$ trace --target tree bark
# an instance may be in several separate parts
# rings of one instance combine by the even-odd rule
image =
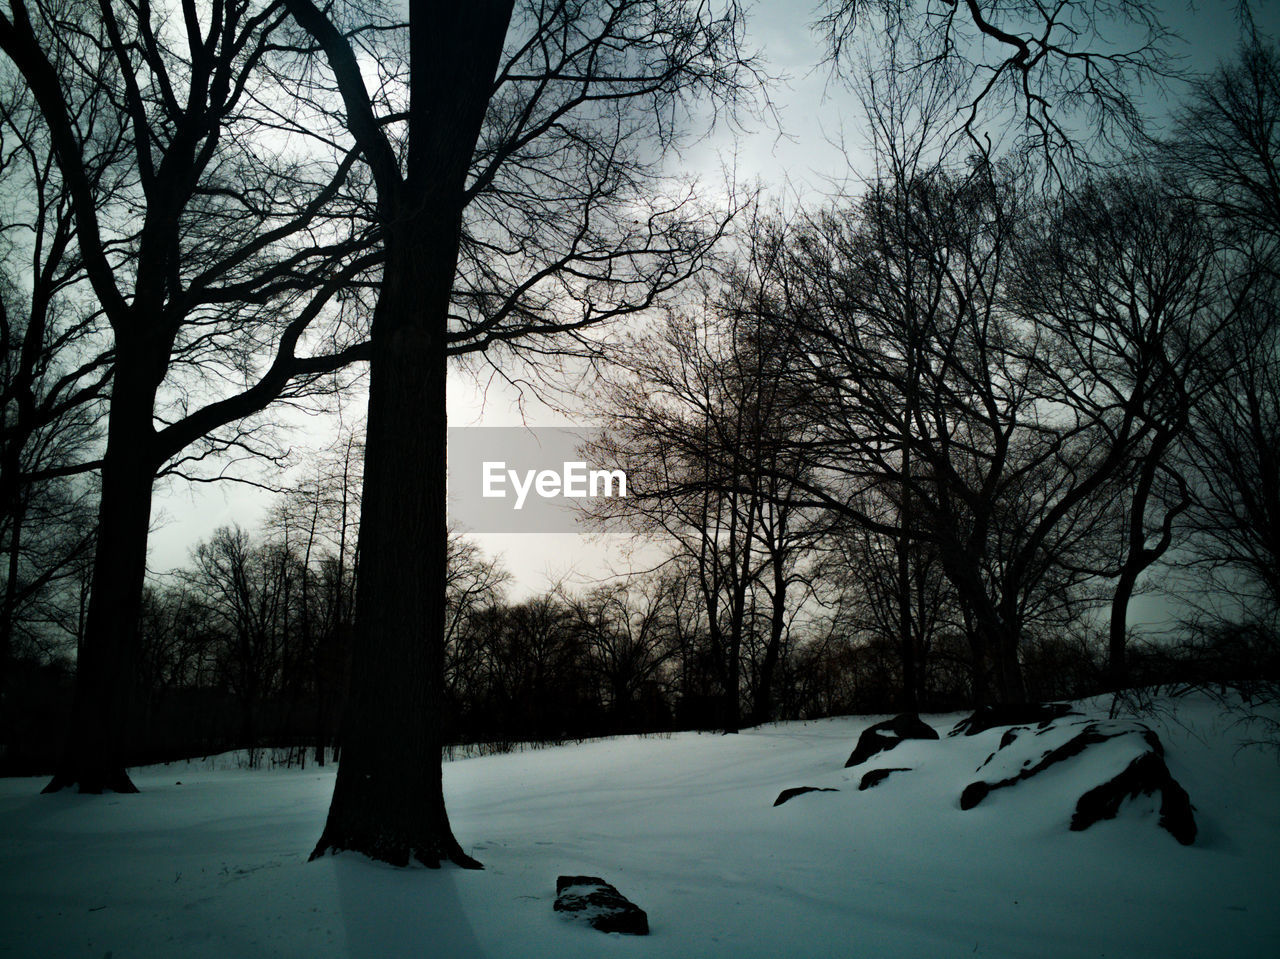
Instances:
[[[384,273],[371,333],[370,386],[351,685],[343,729],[343,752],[327,822],[312,857],[350,849],[401,867],[414,860],[435,868],[446,860],[468,868],[480,868],[453,836],[443,797],[441,757],[444,722],[445,596],[447,561],[446,388],[448,316],[459,247],[466,176],[487,107],[511,13],[511,0],[455,5],[416,0],[410,4],[411,85],[410,150],[405,179],[389,166],[390,144],[369,125],[368,102],[350,50],[313,8],[290,4],[309,30],[318,35],[339,71],[353,129],[374,166],[386,254]]]
[[[388,272],[375,317],[359,565],[351,685],[344,720],[343,753],[327,822],[312,859],[328,851],[353,850],[402,867],[414,859],[433,868],[446,860],[475,867],[452,834],[444,803],[441,770],[446,563],[445,390],[446,358],[438,276],[434,284],[413,282],[423,272],[412,265],[454,261],[446,252],[420,241],[388,257]],[[427,323],[429,286],[435,286],[436,313]]]
[[[773,703],[773,683],[781,653],[781,644],[785,626],[787,582],[783,557],[776,553],[771,560],[773,575],[773,589],[771,594],[770,627],[769,639],[759,673],[757,689],[753,704],[752,725],[758,725],[769,722],[772,717]]]
[[[1134,564],[1127,564],[1121,569],[1114,591],[1110,611],[1108,643],[1108,679],[1113,692],[1117,692],[1128,687],[1127,643],[1127,619],[1128,609],[1140,570]]]
[[[1010,607],[1011,603],[1007,602],[989,612],[987,627],[993,639],[991,646],[994,652],[998,685],[1002,702],[1008,704],[1022,704],[1028,702],[1028,694],[1019,662],[1018,654],[1021,643],[1021,630],[1015,613]],[[983,625],[980,619],[979,628]]]
[[[81,793],[137,792],[124,767],[124,753],[137,652],[137,624],[140,617],[154,477],[158,464],[154,461],[152,412],[156,391],[141,362],[132,362],[122,349],[112,387],[107,448],[103,463],[98,535],[85,635],[78,654],[75,692],[67,741],[53,778],[43,791],[47,793],[76,785]]]
[[[0,467],[0,475],[5,479],[0,485],[3,490],[3,505],[10,527],[10,535],[6,560],[7,575],[0,613],[0,710],[2,710],[8,693],[8,684],[12,652],[12,632],[17,600],[17,591],[20,568],[24,515],[20,485],[16,479],[21,466],[15,446],[4,448],[4,463]],[[5,715],[0,711],[0,722],[5,722]],[[8,729],[0,729],[6,734]]]
[[[1174,521],[1191,503],[1185,479],[1173,473],[1180,493],[1178,502],[1167,507],[1162,518],[1159,539],[1154,546],[1148,547],[1145,520],[1149,503],[1153,495],[1156,473],[1160,470],[1166,449],[1186,426],[1185,417],[1159,436],[1142,464],[1130,507],[1125,558],[1119,571],[1110,609],[1108,644],[1108,678],[1113,691],[1119,691],[1130,686],[1127,652],[1128,608],[1141,574],[1166,553],[1172,543]]]

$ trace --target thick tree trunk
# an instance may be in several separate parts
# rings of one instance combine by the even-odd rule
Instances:
[[[2,496],[10,527],[7,560],[7,575],[0,615],[0,743],[11,742],[10,702],[13,649],[12,635],[16,610],[23,527],[23,511],[18,493],[16,457],[10,459],[6,450],[6,461],[0,469],[4,474],[4,480],[0,485],[5,491]]]
[[[453,272],[424,268],[425,264],[455,263],[456,251],[422,239],[388,250],[387,272],[374,323],[360,552],[351,682],[343,728],[343,753],[327,822],[312,859],[328,851],[351,850],[400,866],[415,860],[434,868],[444,860],[475,867],[452,834],[443,799],[441,760],[443,719],[446,546],[446,364],[444,319]]]
[[[290,3],[295,15],[327,45],[348,105],[348,123],[365,150],[377,187],[386,254],[382,284],[371,332],[370,390],[357,578],[355,629],[349,695],[342,727],[342,756],[327,822],[312,859],[329,851],[352,850],[400,866],[415,860],[433,867],[448,859],[462,866],[478,867],[454,839],[443,800],[441,756],[443,722],[446,555],[446,373],[449,306],[459,247],[466,178],[488,103],[511,13],[511,0],[450,4],[410,0],[409,156],[404,177],[386,136],[374,125],[352,51],[313,6]]]
[[[46,793],[77,785],[83,793],[137,792],[125,770],[123,750],[134,686],[138,625],[146,566],[146,554],[155,470],[151,440],[154,390],[147,386],[145,372],[132,368],[122,357],[113,383],[108,428],[108,445],[102,468],[102,486],[96,551],[85,634],[78,656],[74,699],[67,743]]]
[[[787,585],[785,573],[780,556],[773,560],[773,588],[771,602],[770,635],[758,677],[758,686],[754,697],[752,723],[758,725],[770,721],[773,707],[773,683],[781,653],[781,645],[785,624],[785,611]]]
[[[8,682],[12,657],[12,634],[17,602],[17,596],[24,518],[18,484],[14,481],[12,491],[5,490],[4,501],[10,527],[10,533],[6,561],[7,570],[5,587],[0,612],[0,723],[7,717],[3,709],[8,690]],[[5,463],[3,468],[8,479],[14,477],[20,466],[14,457],[13,461]],[[0,726],[0,733],[7,733],[6,729]],[[0,485],[7,487],[10,483],[6,482]]]
[[[1147,548],[1146,513],[1164,453],[1186,423],[1184,419],[1159,436],[1143,462],[1130,506],[1125,559],[1120,569],[1113,595],[1110,611],[1108,646],[1108,677],[1112,691],[1119,691],[1130,686],[1127,656],[1128,608],[1141,573],[1162,556],[1171,545],[1174,519],[1191,504],[1185,481],[1179,477],[1177,481],[1181,491],[1180,502],[1166,509],[1161,526],[1160,537],[1155,546]]]
[[[977,627],[970,605],[961,599],[961,608],[965,634],[970,649],[972,678],[972,707],[976,710],[986,706],[989,700],[986,637]]]
[[[898,536],[895,546],[897,564],[898,638],[902,661],[902,712],[914,714],[919,712],[917,663],[914,639],[911,589],[910,542],[905,533]],[[902,524],[907,524],[904,509]]]
[[[1027,694],[1018,658],[1020,638],[1018,627],[1009,625],[992,607],[978,608],[965,603],[965,622],[972,656],[974,676],[974,707],[979,708],[987,703],[986,664],[990,661],[995,700],[1000,703],[1022,703],[1027,701]]]
[[[1127,619],[1128,607],[1135,588],[1139,570],[1133,566],[1127,565],[1121,570],[1113,595],[1110,612],[1108,644],[1108,677],[1112,691],[1118,691],[1128,687],[1127,649]]]
[[[941,556],[948,578],[957,590],[965,610],[965,621],[974,658],[975,678],[975,701],[984,694],[981,664],[988,655],[991,659],[997,700],[1002,703],[1023,703],[1027,701],[1027,693],[1018,659],[1021,637],[1020,622],[1011,598],[998,603],[991,600],[973,557],[966,551],[949,545]]]
[[[1022,674],[1018,656],[1020,638],[1018,629],[1003,619],[998,619],[990,625],[994,640],[991,644],[995,658],[997,680],[1001,701],[1008,704],[1021,704],[1028,702],[1028,695]]]

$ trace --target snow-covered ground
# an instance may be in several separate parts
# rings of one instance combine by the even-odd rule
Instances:
[[[487,870],[397,870],[350,855],[305,862],[322,824],[333,782],[333,769],[242,771],[207,762],[135,770],[140,796],[36,795],[44,780],[0,780],[0,956],[61,957],[496,957],[914,957],[1280,957],[1280,769],[1275,752],[1237,746],[1242,736],[1209,702],[1185,699],[1151,723],[1165,741],[1168,765],[1196,805],[1199,837],[1186,848],[1157,826],[1153,801],[1133,801],[1117,818],[1076,834],[1066,828],[1090,764],[1065,763],[961,812],[958,795],[999,741],[1001,730],[947,739],[945,733],[959,716],[926,716],[944,738],[909,742],[850,771],[842,768],[859,732],[879,716],[780,724],[729,737],[693,734],[616,740],[456,761],[446,766],[446,789],[456,834]],[[551,911],[559,874],[601,875],[649,913],[650,937],[604,935]],[[863,772],[875,767],[913,767],[862,793],[856,789]],[[804,794],[774,808],[780,789],[807,785],[841,790]]]

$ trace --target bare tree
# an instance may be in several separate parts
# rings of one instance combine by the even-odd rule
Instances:
[[[281,112],[273,60],[276,37],[288,14],[279,3],[235,0],[204,7],[185,1],[178,18],[144,4],[102,2],[93,7],[46,0],[13,0],[0,15],[0,48],[21,73],[40,112],[71,199],[78,253],[112,336],[112,370],[94,575],[68,744],[49,790],[78,784],[82,792],[135,791],[123,769],[120,738],[131,682],[153,485],[160,472],[190,475],[200,461],[230,447],[260,449],[245,419],[277,398],[323,386],[322,377],[367,354],[357,335],[335,324],[319,335],[312,325],[355,301],[342,295],[379,256],[367,252],[360,189],[347,189],[355,156],[338,153],[319,136],[281,148],[280,129],[299,137],[309,118]],[[119,163],[98,174],[87,166],[102,138],[128,145]]]
[[[622,732],[635,731],[641,697],[647,685],[657,684],[664,666],[675,653],[666,601],[670,583],[658,577],[651,577],[647,583],[620,583],[597,587],[581,597],[565,597],[574,618],[575,626],[586,642],[592,664],[598,676],[606,706],[612,714],[612,729]]]
[[[1087,575],[1065,559],[1087,545],[1101,488],[1124,462],[1139,427],[1130,411],[1109,435],[1088,415],[1066,416],[1049,398],[1034,322],[1009,309],[1009,268],[1021,219],[1022,180],[982,163],[966,173],[934,169],[874,186],[856,210],[832,209],[799,229],[783,279],[787,298],[779,320],[795,332],[808,365],[798,371],[797,396],[806,398],[822,482],[804,485],[817,501],[865,528],[895,539],[933,544],[965,614],[980,693],[984,662],[992,664],[997,695],[1014,702],[1027,696],[1017,657],[1022,635],[1039,618],[1072,615]]]
[[[1280,59],[1274,47],[1254,38],[1243,47],[1237,58],[1196,83],[1163,158],[1189,185],[1192,198],[1220,222],[1220,232],[1229,242],[1238,276],[1232,290],[1234,313],[1206,364],[1212,387],[1195,407],[1187,458],[1194,499],[1189,521],[1195,532],[1190,554],[1200,570],[1209,572],[1213,591],[1221,597],[1236,596],[1235,608],[1213,610],[1215,618],[1237,618],[1280,609],[1280,399],[1280,373],[1276,359],[1280,341],[1280,317],[1275,308],[1280,267],[1280,184],[1275,175],[1280,156]]]
[[[818,572],[825,590],[836,590],[836,596],[828,602],[842,634],[868,644],[892,644],[897,650],[899,696],[894,706],[903,711],[915,711],[934,697],[929,677],[939,671],[931,656],[945,634],[963,632],[954,589],[949,586],[934,545],[905,536],[888,536],[852,523],[832,523]],[[968,658],[964,662],[971,672],[981,672]]]
[[[316,764],[324,765],[326,748],[335,744],[335,732],[347,679],[356,582],[355,575],[358,534],[358,513],[363,470],[362,424],[341,425],[329,446],[312,456],[296,486],[287,492],[273,511],[269,524],[271,531],[296,553],[299,570],[298,654],[311,668],[310,686],[314,701],[314,743]]]
[[[267,697],[279,687],[285,663],[285,648],[288,641],[292,566],[289,553],[282,543],[255,544],[245,530],[235,526],[218,528],[209,540],[198,545],[193,552],[194,567],[183,577],[221,627],[227,641],[217,652],[217,665],[226,686],[234,695],[241,710],[239,742],[255,756],[258,747],[259,709]]]
[[[1275,162],[1280,153],[1280,140],[1275,121],[1280,112],[1280,57],[1275,47],[1254,37],[1241,48],[1235,60],[1196,80],[1187,99],[1177,113],[1174,134],[1160,147],[1161,164],[1174,171],[1180,180],[1188,184],[1198,201],[1221,222],[1225,233],[1243,250],[1262,253],[1257,244],[1269,247],[1280,241],[1280,184],[1275,177]]]
[[[749,678],[752,718],[763,722],[771,712],[770,695],[795,594],[801,560],[814,538],[811,525],[793,500],[789,476],[801,471],[785,434],[791,425],[783,385],[792,342],[774,335],[757,297],[761,288],[753,275],[779,252],[761,236],[735,274],[723,278],[723,286],[704,291],[702,306],[671,310],[656,331],[618,350],[605,413],[609,431],[595,452],[605,461],[625,469],[630,484],[627,498],[596,503],[601,521],[618,519],[643,536],[656,537],[670,553],[674,567],[693,577],[705,617],[707,640],[723,700],[717,721],[728,732],[737,732],[742,720],[743,680]],[[761,637],[751,635],[762,622]]]
[[[1004,147],[1038,153],[1045,172],[1065,177],[1072,164],[1095,161],[1094,148],[1130,145],[1142,132],[1143,118],[1132,96],[1137,86],[1177,75],[1169,50],[1172,34],[1162,25],[1156,5],[1148,0],[1061,0],[1055,3],[1022,0],[825,0],[815,27],[827,42],[829,60],[838,74],[849,76],[864,65],[856,61],[859,38],[875,32],[891,37],[900,54],[900,69],[946,71],[960,103],[952,133],[963,135],[973,149],[988,156]],[[1002,143],[1008,133],[1015,137],[1014,143]]]
[[[1015,300],[1045,333],[1046,375],[1053,383],[1054,400],[1080,410],[1101,429],[1099,441],[1111,445],[1123,439],[1111,430],[1135,421],[1127,459],[1104,496],[1119,512],[1118,544],[1098,573],[1114,580],[1108,630],[1110,683],[1117,690],[1128,686],[1125,656],[1129,603],[1142,574],[1168,552],[1174,541],[1175,523],[1190,504],[1190,491],[1176,458],[1194,410],[1212,384],[1211,368],[1222,331],[1231,321],[1231,260],[1220,252],[1219,238],[1196,203],[1148,175],[1137,174],[1084,186],[1061,200],[1033,229],[1021,255]]]
[[[84,272],[76,255],[70,198],[39,117],[18,73],[0,62],[0,410],[0,539],[3,543],[3,595],[0,599],[0,690],[4,690],[14,643],[26,647],[54,638],[47,633],[60,605],[73,599],[64,586],[75,580],[92,551],[94,483],[84,474],[94,468],[103,396],[111,371],[101,316],[87,292]],[[100,171],[119,146],[107,143],[100,154],[85,159],[88,169]]]
[[[699,266],[710,241],[687,196],[663,201],[654,190],[663,146],[673,143],[686,107],[699,95],[721,104],[753,79],[739,52],[740,14],[732,4],[723,16],[689,3],[522,3],[514,16],[512,0],[456,5],[414,0],[409,4],[407,101],[390,106],[364,80],[351,34],[308,0],[286,0],[297,22],[318,44],[342,94],[348,129],[373,179],[386,260],[373,321],[366,476],[362,509],[357,635],[344,753],[327,824],[314,853],[352,849],[389,862],[476,865],[452,835],[444,805],[439,766],[446,612],[445,375],[448,356],[520,341],[533,351],[557,348],[550,339],[647,306]]]

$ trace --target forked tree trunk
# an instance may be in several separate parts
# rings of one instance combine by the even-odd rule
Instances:
[[[138,792],[125,771],[123,750],[135,680],[134,669],[137,653],[137,630],[145,573],[147,543],[155,470],[151,446],[154,391],[145,385],[146,373],[131,369],[122,356],[113,384],[108,427],[108,445],[102,468],[102,485],[97,542],[85,635],[78,656],[74,700],[66,744],[52,780],[43,791],[47,793],[76,785],[83,793]]]
[[[1027,703],[1027,693],[1018,657],[1021,637],[1019,621],[1011,601],[996,604],[987,597],[985,585],[974,569],[974,564],[964,551],[952,546],[942,552],[942,559],[948,578],[958,591],[965,610],[965,623],[974,660],[975,680],[975,706],[981,705],[983,673],[982,665],[989,656],[993,669],[996,698],[1001,703]]]
[[[1111,603],[1108,634],[1108,677],[1112,691],[1117,692],[1130,686],[1127,651],[1128,608],[1136,589],[1139,576],[1166,553],[1172,543],[1174,521],[1191,503],[1185,480],[1174,473],[1180,492],[1179,501],[1165,509],[1158,541],[1151,547],[1147,546],[1146,514],[1165,452],[1185,426],[1185,417],[1158,436],[1142,464],[1130,506],[1125,557],[1120,569]]]

